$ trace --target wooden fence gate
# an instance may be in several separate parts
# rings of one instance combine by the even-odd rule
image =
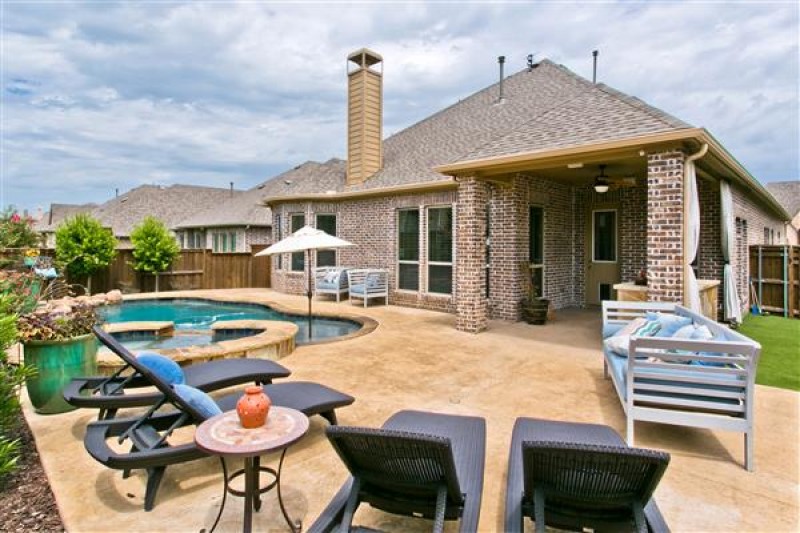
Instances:
[[[800,318],[800,246],[778,245],[752,245],[750,249],[750,270],[753,287],[763,310],[773,313],[781,314],[786,317],[795,317]],[[751,293],[751,305],[754,303]]]

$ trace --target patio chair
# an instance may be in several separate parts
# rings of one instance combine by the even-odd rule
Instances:
[[[311,527],[309,532],[349,531],[354,514],[360,503],[365,502],[382,511],[407,516],[420,516],[434,520],[433,531],[442,531],[445,520],[460,520],[460,532],[473,532],[477,530],[482,495],[486,432],[485,420],[481,418],[414,411],[401,411],[389,418],[380,429],[352,427],[327,427],[326,432],[334,448],[352,475],[345,483]]]
[[[317,267],[314,271],[314,295],[330,294],[335,296],[338,303],[341,297],[349,292],[349,286],[347,273],[348,269],[344,267]]]
[[[610,427],[603,425],[560,422],[519,417],[514,425],[508,469],[504,528],[506,532],[522,532],[524,516],[534,519],[536,532],[544,532],[546,526],[569,530],[622,531],[627,530],[665,532],[669,529],[652,496],[669,462],[669,454],[652,450],[628,447],[620,436]]]
[[[349,298],[351,302],[355,299],[362,299],[364,307],[367,307],[369,299],[376,298],[383,298],[388,306],[388,271],[376,269],[352,269],[347,271],[349,287]]]
[[[126,361],[141,377],[161,393],[161,397],[141,416],[92,422],[87,426],[84,442],[87,452],[100,463],[110,468],[122,470],[125,477],[134,469],[146,469],[148,476],[145,495],[144,507],[147,512],[153,508],[157,491],[167,466],[206,457],[206,453],[200,450],[193,441],[174,444],[169,441],[174,431],[188,425],[197,425],[210,417],[200,407],[194,406],[177,394],[173,387],[125,351]],[[288,407],[299,410],[308,416],[320,415],[332,424],[337,424],[335,409],[352,404],[355,398],[319,384],[310,382],[288,382],[264,386],[264,390],[270,396],[273,405]],[[212,400],[218,410],[225,412],[235,408],[242,392],[237,392]],[[131,444],[130,452],[119,452],[112,448],[107,441],[115,436],[120,444],[128,440]],[[95,332],[104,343],[109,340],[110,335],[96,327]],[[165,412],[158,410],[169,404],[176,409]]]
[[[68,403],[77,407],[99,409],[98,420],[113,419],[119,409],[150,406],[164,398],[159,391],[129,392],[133,389],[153,386],[135,368],[132,363],[137,358],[111,335],[100,328],[95,326],[94,332],[98,339],[114,353],[122,359],[125,364],[111,376],[82,377],[73,379],[64,387],[63,396]],[[251,382],[261,385],[270,385],[273,379],[288,377],[291,372],[281,365],[271,360],[238,358],[201,363],[182,367],[185,383],[204,392],[210,392]]]

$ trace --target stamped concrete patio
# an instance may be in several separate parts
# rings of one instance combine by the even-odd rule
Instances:
[[[480,524],[482,531],[502,531],[506,463],[514,418],[521,416],[608,424],[624,432],[624,416],[610,381],[603,380],[599,311],[563,311],[546,327],[492,321],[488,332],[476,335],[456,331],[452,315],[392,306],[362,307],[315,301],[315,310],[343,315],[367,315],[380,323],[369,335],[343,341],[301,347],[280,362],[292,370],[292,379],[317,381],[356,396],[356,404],[339,411],[340,424],[378,426],[396,410],[409,408],[486,417],[488,434],[485,480]],[[637,445],[669,451],[673,459],[655,496],[673,531],[798,531],[798,421],[800,394],[785,390],[757,387],[755,473],[743,469],[743,437],[737,434],[637,422]],[[210,528],[221,502],[222,476],[218,460],[211,458],[168,468],[153,512],[143,512],[144,477],[140,474],[127,479],[93,461],[83,449],[82,436],[94,413],[81,411],[47,417],[36,415],[26,402],[25,413],[33,431],[65,525],[69,531],[198,531]],[[307,436],[288,451],[282,483],[290,514],[310,525],[348,475],[324,436],[325,422],[316,417]],[[303,312],[306,299],[265,290],[194,291],[191,296],[218,296],[244,301],[274,303]],[[355,524],[396,531],[429,530],[431,522],[390,516],[363,506],[356,515]],[[274,493],[268,493],[254,523],[255,530],[286,530]],[[218,531],[241,531],[242,500],[229,497]],[[268,456],[265,461],[274,465],[277,457]]]

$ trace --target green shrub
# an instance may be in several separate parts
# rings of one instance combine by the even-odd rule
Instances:
[[[103,227],[99,221],[86,214],[79,214],[60,225],[56,231],[56,260],[72,276],[80,278],[85,276],[87,280],[87,290],[91,295],[91,278],[94,273],[108,266],[115,256],[117,242],[110,230]]]
[[[166,271],[180,252],[178,244],[162,222],[154,217],[148,216],[131,232],[131,240],[134,247],[133,254],[134,259],[132,266],[134,270],[155,274],[155,292],[159,291],[159,273]]]
[[[13,472],[17,464],[20,452],[20,443],[18,439],[10,439],[0,434],[0,488],[3,486],[4,480],[7,476]]]

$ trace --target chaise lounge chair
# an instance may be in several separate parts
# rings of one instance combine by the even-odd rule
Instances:
[[[200,450],[193,441],[176,444],[169,443],[173,432],[183,426],[199,424],[211,416],[207,404],[204,410],[201,402],[191,402],[181,397],[171,385],[137,360],[122,347],[125,361],[138,373],[142,380],[158,389],[160,397],[143,416],[98,421],[88,424],[84,440],[85,448],[92,457],[109,468],[123,470],[124,475],[135,469],[147,469],[148,475],[145,497],[145,511],[152,510],[160,481],[167,466],[206,457],[206,453]],[[287,382],[263,387],[273,404],[296,409],[309,416],[320,415],[336,425],[335,409],[352,404],[355,398],[319,384],[310,382]],[[234,409],[242,392],[233,393],[213,400],[200,391],[199,396],[214,404],[213,409],[223,412]],[[107,440],[116,436],[120,444],[128,440],[132,445],[129,453],[120,453],[110,447]],[[104,343],[114,338],[97,328],[95,332]],[[169,404],[178,409],[159,413],[160,408]]]
[[[505,532],[522,532],[524,516],[533,519],[537,532],[545,531],[545,526],[571,530],[622,531],[627,530],[668,532],[669,528],[654,501],[651,497],[669,462],[669,453],[629,447],[610,426],[561,422],[519,417],[514,425],[508,468],[505,515]]]
[[[312,526],[310,532],[325,533],[338,529],[348,532],[358,504],[365,502],[376,508],[390,513],[408,516],[422,516],[434,520],[434,531],[442,531],[445,520],[460,520],[460,532],[473,532],[477,530],[483,484],[486,426],[483,418],[410,411],[401,411],[389,418],[381,429],[350,427],[328,427],[326,432],[334,448],[352,474]]]
[[[84,377],[71,380],[64,388],[63,395],[67,402],[77,407],[99,409],[98,420],[113,419],[119,409],[150,406],[163,399],[163,395],[157,391],[131,393],[130,390],[152,385],[136,371],[130,372],[133,367],[131,361],[137,358],[111,335],[99,327],[95,327],[94,332],[98,339],[124,361],[125,365],[111,376]],[[290,371],[281,365],[271,360],[239,358],[214,361],[182,367],[186,384],[206,392],[210,392],[234,386],[252,382],[263,385],[271,384],[273,379],[289,377]]]

